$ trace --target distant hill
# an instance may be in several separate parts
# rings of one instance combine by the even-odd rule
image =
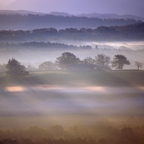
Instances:
[[[96,13],[93,13],[89,14],[81,14],[76,16],[82,17],[95,18],[110,19],[133,19],[140,20],[144,21],[144,18],[142,17],[131,15],[125,14],[125,15],[111,14],[102,14]]]
[[[30,14],[37,15],[46,15],[44,13],[36,12],[23,10],[0,10],[0,16],[1,14],[12,15],[17,15],[15,14],[26,15]]]
[[[62,16],[66,17],[66,16],[70,17],[72,16],[81,17],[94,18],[109,19],[133,19],[140,20],[144,21],[144,18],[143,17],[127,14],[123,15],[104,13],[106,14],[94,13],[85,14],[73,15],[68,13],[62,12],[57,12],[45,13],[37,12],[22,10],[0,10],[0,14],[13,15],[17,14],[24,15],[32,14],[35,15],[51,15],[58,16]]]
[[[77,16],[73,16],[66,13],[61,13],[53,12],[50,14],[37,13],[29,11],[7,11],[1,10],[0,13],[0,30],[28,30],[44,28],[48,28],[53,27],[57,29],[74,28],[80,29],[81,28],[96,28],[100,26],[121,26],[130,24],[134,24],[142,22],[143,21],[132,19],[111,19],[93,18],[83,17]]]

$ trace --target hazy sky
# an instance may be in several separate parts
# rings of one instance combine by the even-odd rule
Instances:
[[[66,12],[71,14],[90,13],[96,12],[97,13],[108,13],[127,14],[131,14],[135,15],[142,16],[144,17],[144,0],[0,0],[0,9],[4,9],[21,10],[27,10],[41,12],[47,13],[55,11],[60,12]]]

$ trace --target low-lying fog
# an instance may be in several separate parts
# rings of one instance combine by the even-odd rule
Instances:
[[[128,50],[143,50],[144,48],[144,41],[130,41],[118,42],[120,41],[116,42],[115,41],[103,42],[84,42],[80,41],[82,42],[76,41],[60,41],[61,43],[65,43],[73,45],[78,45],[76,46],[83,45],[90,45],[94,48],[96,48],[97,45],[99,47],[97,48],[104,49],[113,49],[111,50],[115,49]]]
[[[1,61],[0,63],[7,63],[8,59],[14,58],[19,61],[26,66],[30,65],[29,64],[35,67],[38,67],[39,64],[45,61],[55,61],[57,57],[62,56],[60,55],[64,52],[71,52],[73,53],[82,60],[87,57],[91,57],[93,58],[98,54],[103,54],[111,57],[111,61],[113,59],[114,55],[119,54],[125,55],[127,58],[131,63],[132,64],[124,68],[126,68],[132,69],[136,68],[135,63],[135,61],[139,61],[143,63],[144,63],[143,54],[144,56],[144,41],[140,42],[81,42],[71,41],[67,42],[63,41],[62,43],[65,43],[79,46],[82,45],[88,45],[92,46],[93,49],[82,50],[81,48],[80,50],[64,49],[56,50],[44,48],[31,48],[31,49],[26,47],[22,49],[23,48],[17,49],[2,49],[1,47],[0,53]]]

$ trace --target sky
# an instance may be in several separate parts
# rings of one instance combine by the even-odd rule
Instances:
[[[144,0],[0,0],[0,9],[13,10],[26,10],[40,12],[46,13],[53,12],[65,12],[71,14],[93,13],[114,13],[122,15],[123,14],[130,14],[144,17]]]

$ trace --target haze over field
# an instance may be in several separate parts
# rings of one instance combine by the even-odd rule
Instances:
[[[144,63],[143,54],[144,56],[144,46],[143,44],[144,42],[105,42],[107,43],[101,42],[76,42],[70,41],[72,42],[66,42],[70,45],[74,43],[79,47],[75,48],[71,48],[67,46],[65,47],[62,46],[61,48],[57,47],[58,48],[54,48],[54,46],[47,47],[43,47],[43,49],[41,46],[36,48],[37,47],[32,46],[27,48],[26,46],[19,47],[15,47],[9,48],[11,47],[3,48],[2,47],[0,48],[1,52],[0,54],[1,60],[1,64],[6,63],[7,63],[8,59],[13,58],[17,59],[19,61],[26,66],[30,65],[29,64],[37,68],[39,64],[45,61],[50,61],[55,62],[56,58],[60,56],[63,52],[67,51],[73,53],[82,60],[87,57],[90,57],[95,58],[95,56],[99,54],[103,54],[110,57],[111,59],[112,60],[116,54],[120,54],[124,55],[128,58],[131,63],[131,65],[125,67],[125,68],[132,69],[136,69],[135,62],[135,61],[139,61],[143,63]],[[89,45],[92,48],[79,48],[80,45],[83,46]]]

